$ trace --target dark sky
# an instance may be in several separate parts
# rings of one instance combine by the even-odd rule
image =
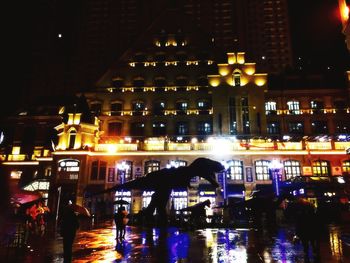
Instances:
[[[337,0],[288,0],[290,15],[290,24],[292,35],[292,45],[295,58],[302,57],[301,63],[310,67],[317,67],[321,69],[330,66],[335,70],[339,70],[345,72],[346,69],[350,69],[349,63],[350,61],[349,52],[346,48],[344,35],[341,32],[341,24],[340,20]],[[7,93],[2,95],[0,99],[0,114],[8,111],[3,109],[12,103],[10,101],[16,101],[17,105],[24,102],[19,102],[21,97],[25,97],[23,91],[33,88],[30,84],[34,74],[32,74],[33,70],[37,68],[37,64],[36,53],[45,52],[50,49],[50,45],[45,44],[45,38],[42,40],[35,37],[42,31],[53,29],[49,25],[53,22],[50,13],[51,6],[50,1],[42,0],[35,1],[23,1],[20,8],[17,4],[12,8],[12,14],[11,19],[7,21],[5,27],[9,25],[7,42],[9,46],[10,61],[6,65],[9,73],[5,75],[9,81]],[[50,20],[46,26],[45,19]],[[41,34],[48,34],[46,31]],[[36,73],[40,75],[41,71]]]
[[[305,62],[309,62],[316,66],[317,65],[321,67],[326,65],[333,66],[340,69],[350,69],[349,63],[350,61],[349,52],[346,48],[345,39],[344,35],[341,33],[342,27],[340,20],[338,5],[338,0],[289,0],[290,20],[290,25],[292,33],[292,42],[294,54],[296,58],[300,56]]]

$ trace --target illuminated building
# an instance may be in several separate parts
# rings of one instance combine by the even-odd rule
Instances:
[[[223,53],[186,18],[172,8],[156,20],[98,81],[95,88],[77,96],[81,99],[62,102],[51,106],[47,99],[37,106],[37,112],[26,111],[10,118],[9,128],[5,130],[4,148],[1,158],[7,174],[25,174],[35,181],[35,173],[42,177],[47,173],[51,179],[51,205],[54,209],[58,203],[72,199],[89,207],[93,213],[97,213],[97,207],[104,203],[107,212],[112,214],[114,198],[123,198],[132,203],[132,211],[137,212],[149,202],[152,191],[120,191],[91,198],[91,194],[159,169],[187,165],[200,156],[224,162],[227,172],[218,176],[220,189],[212,189],[203,181],[192,181],[192,189],[175,189],[172,195],[176,209],[208,199],[217,204],[228,202],[235,197],[249,196],[253,190],[267,188],[273,192],[273,183],[297,176],[340,176],[350,172],[350,161],[345,151],[350,147],[349,128],[349,89],[337,87],[331,90],[320,86],[310,87],[301,82],[294,88],[289,86],[269,88],[267,74],[258,70],[255,62],[247,59],[246,53],[239,50]],[[44,136],[45,132],[54,128],[58,139],[51,142],[51,136]],[[287,78],[286,83],[292,84],[292,80]]]
[[[345,36],[345,40],[347,47],[347,48],[350,52],[350,18],[349,20],[350,14],[350,5],[349,1],[345,0],[339,0],[339,11],[342,24],[342,31]]]

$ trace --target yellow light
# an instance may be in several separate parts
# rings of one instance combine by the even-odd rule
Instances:
[[[339,3],[340,12],[341,18],[343,23],[346,23],[348,21],[349,17],[349,8],[346,4],[345,0],[340,0]]]
[[[237,53],[237,63],[240,64],[244,64],[245,62],[245,53],[244,52],[241,52]]]
[[[244,69],[243,69],[246,74],[249,75],[253,75],[255,72],[255,63],[246,63]]]
[[[220,79],[217,77],[209,77],[209,84],[214,87],[215,87],[219,86],[220,82]]]
[[[221,76],[227,76],[229,73],[229,68],[227,64],[219,64],[218,67],[219,67],[218,71]]]
[[[109,144],[107,147],[108,154],[109,153],[115,153],[117,150],[117,146],[114,144]]]
[[[230,64],[231,65],[236,63],[236,58],[235,53],[227,53],[228,57],[228,64]]]

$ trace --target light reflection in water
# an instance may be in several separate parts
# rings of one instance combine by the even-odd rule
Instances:
[[[329,239],[331,252],[333,256],[335,256],[336,259],[339,260],[341,259],[343,254],[342,247],[342,241],[340,238],[340,232],[339,227],[330,227],[329,230]]]
[[[194,262],[221,263],[230,263],[237,262],[241,263],[256,262],[268,262],[292,263],[296,262],[303,257],[302,245],[294,245],[291,241],[291,237],[289,232],[283,229],[273,233],[264,233],[258,232],[252,229],[237,230],[233,229],[203,229],[195,231],[184,231],[178,228],[167,228],[161,229],[157,228],[143,229],[139,229],[127,226],[127,230],[126,241],[115,248],[116,243],[115,239],[115,228],[100,229],[95,231],[80,232],[78,236],[74,251],[78,254],[79,260],[73,261],[78,263],[93,262],[126,262],[130,263],[149,262],[175,263],[184,262],[189,262],[196,257]],[[342,261],[343,255],[342,246],[339,229],[335,228],[330,229],[329,239],[331,252],[334,258]]]

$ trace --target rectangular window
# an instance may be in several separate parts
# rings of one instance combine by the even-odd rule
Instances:
[[[272,101],[268,101],[270,102],[266,102],[265,105],[265,109],[266,115],[276,115],[277,111],[277,109],[276,102]]]
[[[257,161],[255,162],[255,166],[256,180],[270,180],[270,175],[269,171],[270,161],[262,160],[261,161]]]
[[[267,133],[270,134],[280,134],[280,126],[279,122],[271,122],[267,124]]]
[[[197,126],[197,131],[198,135],[208,135],[212,134],[212,126],[211,122],[199,122]]]
[[[230,122],[230,134],[232,135],[236,135],[237,133],[237,124],[236,109],[236,105],[235,98],[230,98],[229,102],[229,106]]]
[[[311,123],[312,129],[312,133],[315,134],[326,134],[328,133],[327,122],[325,121],[314,121]]]
[[[249,114],[249,110],[248,97],[245,97],[241,98],[242,115],[243,133],[246,134],[250,134],[250,125]]]
[[[302,123],[298,122],[292,122],[288,123],[288,129],[289,133],[294,134],[303,134],[304,132],[304,128]]]

